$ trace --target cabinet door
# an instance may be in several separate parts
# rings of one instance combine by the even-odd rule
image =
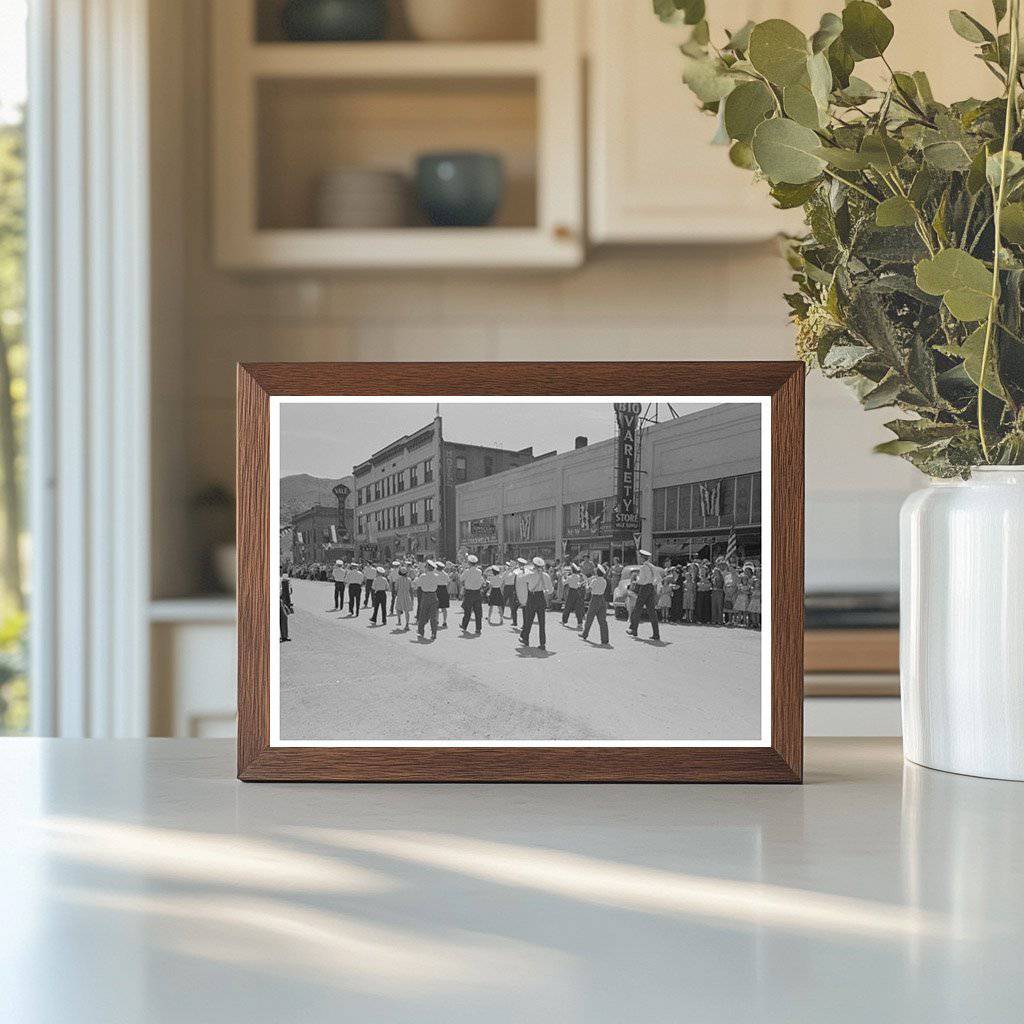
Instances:
[[[687,27],[662,24],[654,14],[649,0],[590,0],[589,105],[589,166],[590,236],[594,242],[697,242],[760,239],[800,226],[799,211],[784,214],[771,207],[765,183],[753,183],[751,174],[730,164],[726,147],[709,145],[717,127],[713,118],[699,111],[695,99],[682,83],[679,45],[690,33]],[[709,5],[716,37],[724,27],[739,28],[747,19],[788,18],[808,32],[817,26],[822,4],[808,0],[736,0],[727,4]]]

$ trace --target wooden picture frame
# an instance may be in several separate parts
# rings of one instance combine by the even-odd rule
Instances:
[[[750,362],[438,363],[289,363],[239,364],[237,374],[238,687],[238,778],[245,781],[760,782],[800,782],[802,778],[803,664],[804,366],[797,361]],[[770,710],[770,742],[759,746],[328,746],[272,747],[270,723],[271,610],[276,607],[270,564],[270,403],[273,396],[368,396],[384,402],[390,396],[436,395],[488,396],[749,396],[765,399],[770,410]]]

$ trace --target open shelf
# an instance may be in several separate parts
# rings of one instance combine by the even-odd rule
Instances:
[[[569,267],[583,261],[581,64],[575,0],[536,0],[529,38],[497,42],[414,42],[398,20],[394,37],[379,42],[311,43],[281,41],[278,0],[219,0],[213,8],[214,241],[217,264],[230,269],[325,269],[351,267]],[[501,204],[492,222],[483,228],[432,228],[413,200],[405,217],[380,217],[403,226],[371,229],[323,226],[316,213],[316,195],[326,174],[353,167],[402,173],[412,200],[415,160],[423,153],[455,150],[498,154],[503,162],[505,185]]]

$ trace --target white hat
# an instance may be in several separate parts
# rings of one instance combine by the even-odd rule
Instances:
[[[335,565],[344,565],[344,564],[343,560],[339,559],[335,560]]]
[[[399,565],[400,564],[398,560],[397,559],[392,561],[391,565],[394,567]]]
[[[647,557],[651,557],[651,552],[646,550],[642,549],[638,552],[640,556]]]
[[[477,556],[472,554],[467,557],[468,563],[472,565],[478,564],[479,560]]]
[[[539,556],[533,557],[533,565],[543,568],[546,564],[545,559]]]
[[[383,575],[385,573],[385,569],[383,567],[379,566],[377,567],[376,568],[376,572]]]
[[[437,566],[435,560],[427,559],[425,563],[428,567],[435,570]]]
[[[288,573],[282,573],[281,578],[282,582],[289,579],[289,577]]]
[[[525,566],[529,564],[527,559],[521,557],[517,559],[518,565]]]

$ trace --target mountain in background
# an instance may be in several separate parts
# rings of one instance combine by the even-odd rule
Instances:
[[[336,508],[336,499],[331,489],[340,482],[345,482],[351,489],[353,485],[352,477],[331,479],[315,477],[307,474],[297,474],[280,478],[280,525],[285,526],[291,523],[294,516],[309,509],[314,503]],[[349,508],[353,505],[354,495],[349,495]]]

